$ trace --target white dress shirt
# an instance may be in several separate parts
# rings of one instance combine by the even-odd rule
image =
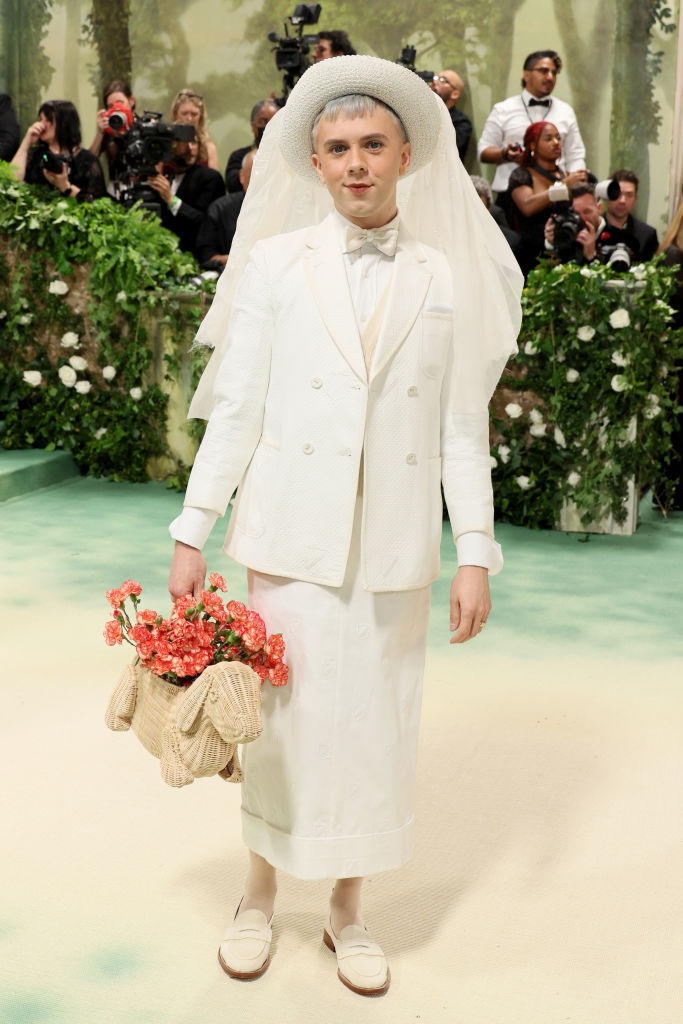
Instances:
[[[350,292],[359,332],[363,331],[390,282],[393,271],[394,257],[385,255],[371,244],[366,244],[352,252],[344,252],[346,230],[355,226],[335,210],[335,219],[339,244],[342,252]],[[491,576],[502,569],[503,561],[500,545],[483,532],[469,532],[459,536],[456,542],[458,565],[477,565],[488,569]],[[190,546],[202,549],[218,517],[214,511],[184,505],[183,511],[170,525],[169,530],[171,537]],[[387,226],[398,227],[399,214]]]
[[[567,173],[585,168],[585,147],[579,131],[575,113],[570,105],[560,99],[549,97],[549,106],[530,105],[530,100],[535,99],[525,88],[522,93],[495,104],[485,123],[477,148],[477,155],[480,160],[482,151],[489,147],[504,147],[513,142],[523,145],[523,137],[530,123],[544,120],[556,125],[562,140],[562,155],[557,164]],[[493,191],[501,192],[507,190],[509,177],[517,164],[511,160],[497,165],[492,184]]]

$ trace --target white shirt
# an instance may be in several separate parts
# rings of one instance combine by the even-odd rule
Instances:
[[[480,160],[483,149],[490,147],[502,148],[513,142],[522,145],[524,135],[530,123],[544,120],[556,125],[562,140],[562,156],[558,163],[561,168],[567,172],[585,168],[585,147],[579,131],[575,113],[570,105],[560,99],[549,97],[549,107],[528,104],[534,98],[525,88],[522,93],[495,104],[485,123],[477,148],[477,155]],[[517,164],[510,160],[497,165],[492,184],[493,190],[500,192],[507,190],[509,177]]]
[[[359,332],[363,330],[380,300],[391,278],[395,257],[385,255],[369,243],[351,253],[344,252],[345,232],[347,227],[356,226],[335,211],[338,238],[343,257],[350,292]],[[500,571],[503,561],[500,545],[483,532],[470,532],[458,536],[456,543],[458,565],[475,565],[487,568],[492,575]],[[214,511],[184,505],[183,512],[170,524],[169,531],[172,538],[201,550],[205,543],[218,517]],[[390,225],[398,227],[398,213]]]

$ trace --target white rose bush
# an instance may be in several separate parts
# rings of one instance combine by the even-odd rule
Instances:
[[[169,381],[177,375],[182,354],[187,351],[215,288],[215,281],[192,284],[198,269],[193,257],[179,250],[176,238],[138,209],[126,210],[108,200],[81,204],[67,202],[45,190],[1,178],[0,187],[0,306],[2,326],[0,333],[0,445],[7,449],[35,448],[68,450],[84,474],[137,481],[148,480],[150,458],[167,455],[167,397],[158,382],[150,330],[164,330],[164,370]],[[208,354],[202,350],[192,357],[192,377],[196,384]],[[188,469],[174,459],[177,472],[170,484],[183,487]],[[203,425],[193,422],[187,429],[194,438]]]
[[[585,524],[612,514],[618,523],[626,517],[629,480],[634,478],[640,493],[649,486],[663,513],[672,500],[665,467],[672,456],[671,435],[676,409],[676,375],[661,371],[683,359],[683,332],[673,327],[670,300],[673,289],[673,272],[656,260],[633,274],[618,274],[602,266],[554,265],[549,260],[530,274],[523,295],[524,318],[519,339],[519,354],[511,361],[501,383],[501,395],[492,402],[491,452],[497,463],[492,471],[497,516],[521,525],[548,529],[556,525],[564,500],[574,501]]]

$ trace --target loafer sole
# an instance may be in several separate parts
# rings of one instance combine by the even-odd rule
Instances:
[[[376,996],[384,993],[389,989],[391,978],[390,970],[387,966],[387,976],[385,982],[381,987],[373,988],[365,988],[357,986],[350,981],[342,972],[338,966],[338,978],[345,986],[357,994],[365,996]],[[322,936],[325,944],[330,950],[336,954],[336,950],[334,941],[325,928]]]
[[[218,960],[223,971],[231,977],[240,980],[250,980],[258,978],[265,972],[269,965],[271,960],[270,953],[262,966],[254,971],[244,972],[240,972],[235,970],[228,965],[223,958],[219,946],[218,953]]]

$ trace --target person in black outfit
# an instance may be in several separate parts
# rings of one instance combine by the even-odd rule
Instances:
[[[180,248],[196,255],[196,241],[203,217],[212,201],[225,194],[223,179],[218,171],[197,164],[199,146],[197,141],[186,142],[174,141],[173,145],[172,162],[165,166],[160,163],[157,167],[157,174],[147,179],[147,184],[158,193],[162,201],[161,224],[178,236]]]
[[[241,192],[240,173],[244,158],[250,150],[259,144],[264,129],[268,122],[279,109],[277,103],[271,99],[259,101],[252,109],[250,116],[250,122],[255,141],[249,145],[236,150],[230,154],[226,168],[225,177],[226,188],[228,193]]]
[[[433,91],[438,94],[448,108],[456,135],[456,143],[460,159],[464,162],[467,150],[472,133],[472,123],[466,115],[457,109],[455,105],[462,92],[464,86],[461,78],[455,71],[447,69],[435,76],[430,86]]]
[[[90,201],[105,195],[104,177],[98,158],[80,147],[81,137],[80,120],[75,107],[70,101],[52,100],[42,104],[39,110],[39,119],[30,126],[11,162],[16,166],[15,178],[30,184],[48,186],[59,190],[63,195],[76,198],[79,202]],[[50,155],[63,165],[60,171],[46,169],[45,160],[50,159]]]
[[[609,176],[620,184],[620,196],[613,200],[607,200],[605,216],[607,223],[607,229],[612,237],[609,244],[614,244],[618,241],[624,242],[632,251],[634,261],[643,262],[651,260],[655,254],[659,245],[656,229],[644,222],[633,217],[631,211],[637,200],[638,178],[634,172],[626,169],[619,169]]]
[[[8,94],[0,93],[0,160],[9,161],[19,146],[20,132],[16,116],[11,103],[11,98]]]
[[[314,47],[313,52],[313,57],[314,63],[337,56],[348,55],[356,55],[356,51],[353,46],[346,32],[342,30],[330,30],[328,31],[322,31],[317,34],[317,42]]]
[[[211,203],[206,214],[198,235],[196,245],[196,254],[198,261],[203,268],[221,273],[227,262],[239,215],[249,183],[253,161],[257,149],[252,149],[245,155],[240,173],[240,179],[243,191],[222,196]]]
[[[538,257],[545,252],[545,227],[549,214],[554,211],[556,204],[562,203],[567,209],[571,187],[587,180],[587,170],[576,170],[565,176],[558,166],[562,151],[562,141],[558,130],[554,124],[542,120],[529,125],[524,136],[524,149],[521,164],[514,169],[509,179],[509,194],[512,201],[510,211],[513,229],[519,232],[522,239],[520,248],[516,255],[525,278],[536,264]]]

